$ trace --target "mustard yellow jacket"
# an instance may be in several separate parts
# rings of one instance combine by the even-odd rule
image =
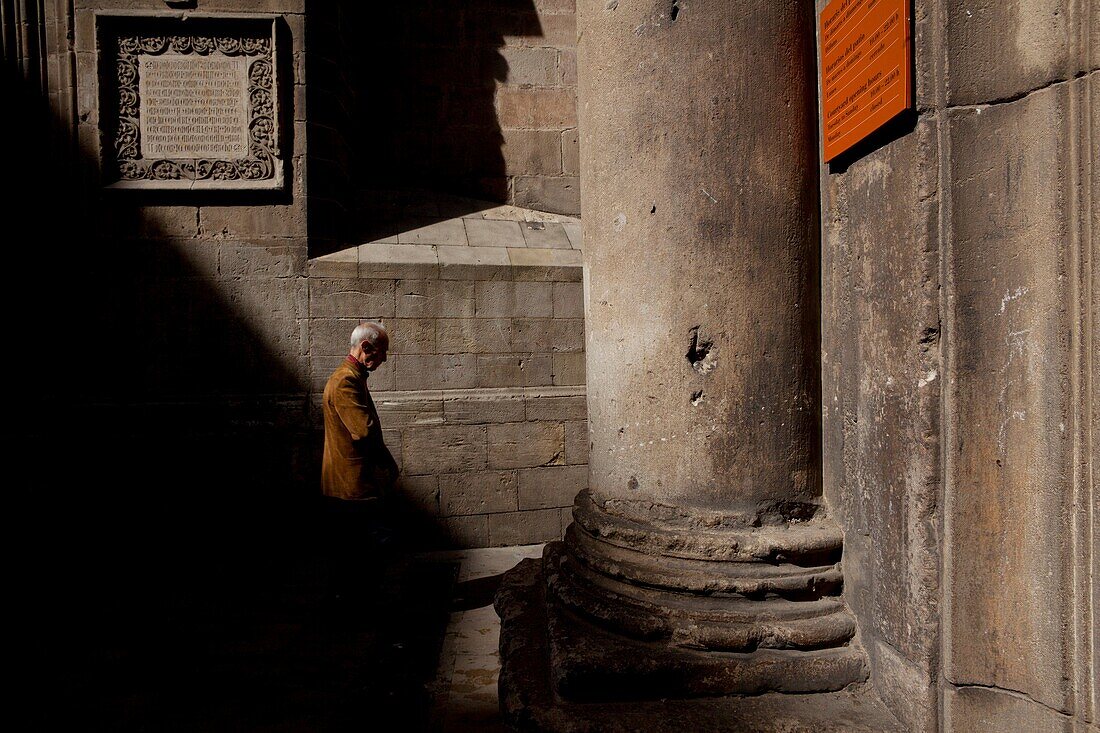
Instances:
[[[325,433],[322,469],[322,491],[327,496],[352,500],[382,498],[396,480],[398,468],[384,442],[376,409],[366,385],[367,371],[360,365],[346,359],[330,376],[323,393],[323,406]]]

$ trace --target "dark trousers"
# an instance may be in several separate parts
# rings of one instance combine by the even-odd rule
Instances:
[[[397,558],[397,536],[387,518],[384,504],[379,499],[351,500],[323,497],[321,542],[328,560],[331,596],[343,602],[358,604],[368,603],[378,595],[380,583],[388,568]]]

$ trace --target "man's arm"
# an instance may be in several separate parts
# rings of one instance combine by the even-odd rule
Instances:
[[[353,440],[360,440],[366,437],[374,425],[371,419],[368,407],[364,400],[361,389],[350,379],[344,379],[339,382],[334,395],[333,404],[340,419],[351,435]]]

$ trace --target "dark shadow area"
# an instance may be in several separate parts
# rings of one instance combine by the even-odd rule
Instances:
[[[506,80],[509,66],[501,52],[506,36],[542,36],[533,0],[422,0],[378,4],[342,0],[311,9],[308,48],[310,164],[311,258],[393,234],[409,219],[438,220],[477,211],[475,200],[505,202],[509,196],[501,129],[494,104],[497,83]]]
[[[414,730],[445,626],[453,570],[413,565],[400,558],[380,564],[365,543],[361,559],[380,573],[375,592],[350,611],[334,599],[329,528],[319,506],[317,460],[319,445],[300,351],[279,348],[270,331],[260,333],[242,311],[251,285],[212,279],[210,263],[233,248],[209,239],[174,239],[139,208],[140,198],[111,196],[99,188],[93,154],[70,143],[68,121],[54,120],[40,89],[3,63],[0,89],[15,111],[3,124],[21,185],[9,189],[7,230],[17,276],[35,292],[33,306],[13,320],[13,345],[26,355],[16,398],[16,455],[25,466],[10,514],[36,549],[17,558],[13,572],[17,597],[18,657],[29,686],[51,699],[32,711],[32,729],[136,731],[346,730],[372,720],[384,731],[386,716],[399,709],[404,729]],[[291,313],[284,321],[290,343],[301,336],[301,320]],[[169,218],[185,208],[160,211]]]
[[[451,600],[451,611],[462,611],[485,607],[491,605],[503,579],[504,573],[496,575],[473,579],[459,583],[455,586]]]

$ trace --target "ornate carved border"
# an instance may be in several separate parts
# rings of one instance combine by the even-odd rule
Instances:
[[[107,36],[108,52],[100,57],[114,64],[113,74],[106,63],[101,71],[101,82],[115,85],[113,97],[118,112],[113,127],[106,129],[105,149],[109,146],[114,157],[105,165],[113,187],[143,188],[273,188],[281,186],[282,180],[278,141],[279,131],[274,27],[270,20],[244,21],[255,28],[242,29],[240,18],[232,18],[223,35],[207,21],[200,30],[189,23],[186,34],[157,33],[164,30],[163,18],[149,18],[148,31],[134,32],[133,22]],[[143,158],[141,152],[139,72],[139,56],[167,54],[210,56],[215,54],[247,57],[248,99],[248,156],[230,159],[208,158]]]

